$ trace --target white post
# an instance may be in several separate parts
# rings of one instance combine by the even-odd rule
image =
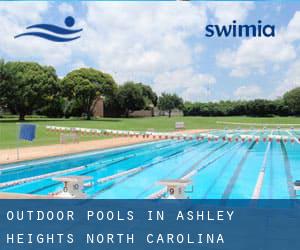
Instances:
[[[20,157],[19,156],[19,148],[20,144],[19,146],[19,140],[20,126],[19,125],[21,124],[17,123],[16,122],[17,127],[16,125],[16,147],[17,155],[17,159],[18,161]]]

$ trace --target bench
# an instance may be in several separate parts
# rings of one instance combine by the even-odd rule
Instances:
[[[184,122],[176,122],[175,125],[175,129],[185,129],[185,125]]]

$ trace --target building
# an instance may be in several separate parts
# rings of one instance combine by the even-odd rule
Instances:
[[[92,110],[92,115],[95,117],[104,117],[104,102],[103,97],[99,96],[95,99],[95,100],[92,106],[93,107]]]

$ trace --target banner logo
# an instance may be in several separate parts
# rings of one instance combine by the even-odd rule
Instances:
[[[26,36],[33,36],[48,40],[55,42],[69,42],[77,39],[81,37],[79,36],[71,36],[70,38],[70,35],[74,35],[79,33],[84,29],[69,29],[74,26],[75,22],[75,19],[71,16],[67,16],[69,17],[66,17],[64,22],[66,26],[67,27],[62,27],[50,24],[37,24],[26,27],[27,30],[38,29],[35,31],[31,31],[19,34],[14,37],[15,39],[18,38]]]

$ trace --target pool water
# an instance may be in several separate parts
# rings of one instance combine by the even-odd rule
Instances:
[[[88,176],[92,178],[88,181],[84,191],[90,199],[113,199],[117,198],[132,199],[142,199],[151,197],[155,194],[160,193],[164,195],[162,186],[157,183],[161,180],[188,177],[192,182],[191,186],[187,187],[189,197],[193,199],[227,199],[249,199],[253,198],[278,199],[293,199],[298,197],[294,190],[294,182],[300,178],[300,145],[297,139],[294,143],[274,140],[272,142],[254,141],[211,141],[205,140],[167,140],[114,149],[40,160],[1,166],[0,179],[0,192],[4,192],[43,195],[54,194],[63,189],[63,183],[53,180],[53,177],[64,176]],[[298,137],[300,133],[296,131],[275,131],[251,131],[251,134],[262,136],[272,133],[274,135],[285,135]],[[214,135],[231,134],[235,136],[240,132],[234,131],[214,131]],[[22,184],[17,181],[26,178]],[[114,176],[110,180],[105,177]]]

